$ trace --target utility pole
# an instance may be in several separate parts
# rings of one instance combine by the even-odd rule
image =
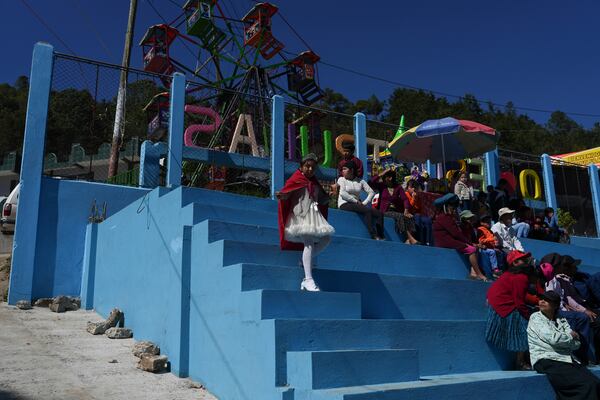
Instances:
[[[125,42],[120,79],[115,118],[112,141],[108,175],[109,178],[113,177],[118,173],[119,151],[121,144],[125,118],[125,112],[126,90],[128,76],[127,72],[129,68],[133,34],[134,30],[137,7],[137,0],[130,0],[130,5],[127,30],[125,37]]]

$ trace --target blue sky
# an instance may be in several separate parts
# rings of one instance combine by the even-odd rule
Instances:
[[[600,13],[600,2],[592,0],[569,2],[553,0],[542,1],[424,0],[411,2],[387,0],[382,1],[283,0],[276,2],[282,14],[324,61],[394,81],[441,92],[455,94],[474,93],[478,99],[504,104],[511,99],[516,106],[600,115],[600,76],[597,72],[600,56],[597,45],[600,29],[597,18]],[[77,55],[120,64],[129,0],[25,0]],[[20,0],[3,0],[0,33],[5,42],[0,72],[0,82],[13,83],[18,76],[28,74],[32,47],[37,40],[51,42],[58,51],[69,52],[32,14]],[[374,94],[386,99],[395,86],[320,65],[320,85],[334,88],[354,100]],[[175,19],[181,13],[175,4],[184,0],[138,0],[138,15],[135,32],[136,45],[149,25],[162,22],[150,6],[150,1],[167,20]],[[273,32],[291,52],[300,52],[306,47],[280,18],[274,18]],[[240,18],[254,3],[248,0],[220,0],[225,13]],[[193,65],[194,61],[185,49],[178,48],[176,57],[185,63]],[[578,121],[589,128],[600,117],[574,117]],[[141,67],[141,53],[135,45],[131,65]],[[548,118],[548,114],[528,111],[528,115],[542,123]]]

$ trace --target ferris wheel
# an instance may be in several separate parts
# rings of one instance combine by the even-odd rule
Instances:
[[[201,113],[200,117],[214,120],[217,114],[221,121],[213,125],[214,131],[207,142],[207,136],[186,137],[188,146],[198,143],[204,147],[218,147],[224,145],[235,131],[235,120],[240,114],[251,115],[256,126],[261,126],[263,131],[257,135],[263,149],[268,149],[268,135],[265,131],[270,123],[268,115],[269,99],[277,93],[298,104],[309,106],[323,98],[324,94],[318,83],[317,65],[321,57],[310,49],[293,56],[284,50],[285,46],[276,36],[273,30],[273,18],[279,11],[278,6],[265,2],[257,3],[240,19],[225,13],[222,6],[223,0],[188,0],[183,5],[178,16],[172,22],[154,25],[148,28],[140,43],[143,51],[143,70],[163,75],[162,81],[165,87],[169,87],[170,75],[177,71],[185,73],[190,81],[197,83],[188,85],[187,94],[193,97],[195,102],[214,111],[213,115]],[[168,125],[168,91],[155,95],[146,107],[149,117],[149,138],[159,140],[166,133]],[[173,46],[179,40],[196,57],[196,65],[192,67],[180,61],[173,50]]]

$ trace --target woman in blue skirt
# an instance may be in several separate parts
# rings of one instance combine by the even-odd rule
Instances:
[[[530,313],[525,301],[529,283],[529,277],[533,272],[533,267],[531,261],[531,254],[518,251],[512,251],[507,255],[508,270],[503,274],[490,287],[487,294],[487,300],[489,307],[486,329],[486,340],[500,349],[517,353],[517,368],[523,370],[530,370],[531,366],[525,355],[528,349],[527,332],[527,326]]]

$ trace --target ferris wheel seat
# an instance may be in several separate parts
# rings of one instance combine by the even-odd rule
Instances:
[[[175,70],[169,59],[166,55],[157,54],[152,57],[144,57],[144,70],[150,72],[161,74],[169,73],[171,70]]]
[[[271,59],[273,57],[278,53],[284,48],[284,44],[279,41],[270,35],[268,40],[264,40],[259,50],[262,56],[267,60]]]
[[[299,89],[298,92],[305,104],[309,105],[314,103],[324,97],[324,94],[320,87],[316,84],[314,80],[311,80]]]
[[[227,35],[210,21],[203,20],[199,20],[192,26],[188,26],[187,33],[191,35],[199,38],[202,42],[204,48],[211,50],[218,49],[226,39]]]

